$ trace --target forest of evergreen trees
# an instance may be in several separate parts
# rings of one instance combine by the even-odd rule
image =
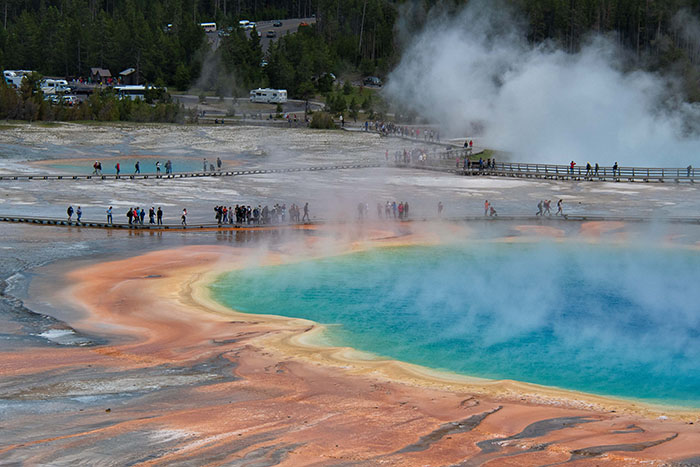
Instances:
[[[411,11],[437,9],[457,11],[467,0],[0,0],[0,66],[4,69],[31,69],[48,76],[87,77],[91,67],[108,68],[113,74],[130,67],[136,68],[145,82],[187,90],[197,84],[224,95],[241,94],[253,87],[270,86],[288,89],[292,98],[327,92],[328,84],[323,78],[326,73],[386,74],[397,62],[402,49],[396,26],[400,12],[413,2]],[[502,4],[514,7],[526,23],[528,40],[535,43],[551,39],[570,52],[576,52],[590,32],[609,33],[637,59],[634,66],[652,70],[672,70],[685,78],[685,91],[689,100],[700,101],[700,41],[691,34],[694,27],[700,32],[700,0],[502,0]],[[216,22],[220,28],[237,25],[242,18],[254,21],[312,16],[316,16],[316,24],[276,40],[264,57],[258,36],[251,37],[236,29],[226,38],[213,56],[199,22]],[[416,29],[430,16],[424,13],[410,20]],[[204,77],[202,65],[216,63],[216,70]],[[264,58],[268,65],[260,66]]]

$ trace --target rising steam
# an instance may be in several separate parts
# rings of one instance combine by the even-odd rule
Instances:
[[[474,137],[474,123],[483,128],[480,145],[510,151],[514,160],[566,163],[571,160],[609,165],[616,161],[624,165],[675,166],[697,165],[700,152],[700,138],[693,128],[693,122],[700,121],[700,107],[682,102],[673,92],[677,87],[672,79],[643,71],[627,71],[623,70],[624,52],[604,36],[591,36],[578,54],[568,54],[551,43],[535,45],[528,43],[524,29],[512,12],[498,6],[501,2],[472,1],[459,15],[451,16],[429,13],[425,28],[409,42],[399,64],[389,77],[385,92],[392,101],[417,112],[426,119],[440,125],[455,136]],[[408,21],[399,20],[399,27]]]

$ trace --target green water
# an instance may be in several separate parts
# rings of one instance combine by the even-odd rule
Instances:
[[[700,408],[700,288],[695,287],[700,269],[700,255],[695,252],[647,247],[629,248],[552,244],[522,245],[494,245],[390,248],[287,265],[251,268],[222,275],[211,287],[215,299],[238,311],[303,318],[329,325],[327,337],[333,344],[354,347],[377,355],[462,374],[497,379],[505,378],[586,392]]]

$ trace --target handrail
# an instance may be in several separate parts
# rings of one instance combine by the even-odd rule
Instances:
[[[660,182],[669,181],[691,181],[700,180],[700,172],[693,167],[679,168],[647,167],[619,166],[599,166],[597,171],[594,166],[589,169],[577,165],[572,169],[569,165],[520,162],[496,162],[489,166],[488,160],[484,160],[482,165],[475,161],[470,161],[465,168],[464,159],[468,154],[468,150],[457,149],[446,152],[452,155],[455,164],[442,164],[439,160],[428,153],[423,160],[416,161],[412,159],[408,162],[398,162],[397,166],[453,172],[462,175],[479,175],[502,176],[587,181],[656,181]]]
[[[84,220],[80,222],[65,219],[8,215],[0,215],[0,222],[19,223],[48,226],[102,229],[116,229],[142,231],[184,230],[200,230],[204,229],[224,231],[235,230],[271,230],[285,228],[296,228],[300,226],[333,223],[347,223],[347,221],[336,221],[320,219],[315,219],[311,222],[256,224],[224,224],[210,223],[182,225],[177,223],[160,225],[156,224],[124,223],[111,223],[89,220]],[[502,221],[536,221],[540,223],[561,222],[609,221],[642,222],[660,221],[672,223],[695,224],[700,224],[700,218],[694,217],[676,217],[609,216],[592,214],[567,214],[559,217],[555,216],[544,217],[529,215],[468,216],[463,217],[439,218],[424,218],[392,221],[396,222],[434,222],[438,220],[453,221],[487,222]],[[379,220],[375,222],[386,222]]]

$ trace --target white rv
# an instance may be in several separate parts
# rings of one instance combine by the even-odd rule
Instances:
[[[250,102],[257,103],[287,103],[287,91],[281,89],[261,88],[250,91]]]
[[[152,85],[119,85],[113,87],[119,99],[127,99],[134,100],[138,99],[145,100],[145,95],[147,90],[154,90],[159,88]]]
[[[29,70],[4,70],[3,74],[5,81],[10,87],[15,88],[19,88],[25,76],[29,75],[33,72]]]
[[[63,79],[50,78],[46,78],[41,81],[40,85],[41,91],[45,94],[53,94],[69,92],[70,90],[67,80]]]

